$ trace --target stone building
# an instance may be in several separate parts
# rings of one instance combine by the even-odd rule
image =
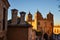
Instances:
[[[25,21],[25,16],[26,12],[23,12],[25,11],[20,12],[20,17],[17,17],[18,11],[17,9],[12,9],[12,19],[8,21],[7,36],[7,40],[32,40],[32,25],[31,25]]]
[[[54,34],[60,34],[60,26],[54,26],[53,31]]]
[[[11,10],[12,12],[12,19],[11,20],[7,20],[8,10],[8,9],[10,5],[8,1],[9,0],[0,0],[0,40],[33,40],[40,39],[40,38],[39,34],[37,37],[36,33],[39,31],[39,33],[41,32],[42,33],[41,40],[44,40],[44,35],[47,34],[48,35],[48,39],[50,39],[50,38],[53,33],[53,25],[54,27],[53,23],[54,25],[53,15],[50,11],[47,15],[47,18],[43,18],[40,12],[38,11],[35,13],[34,18],[33,20],[32,18],[32,14],[29,12],[26,18],[26,22],[25,20],[25,16],[26,12],[22,11],[21,13],[20,11],[20,17],[17,16],[18,12],[18,10],[17,9],[13,9]],[[33,27],[32,28],[32,26],[33,26]]]
[[[7,28],[7,21],[8,9],[10,5],[8,1],[9,0],[0,0],[0,40],[6,40],[6,36]]]
[[[31,15],[30,11],[26,17],[26,21],[34,27],[31,29],[38,30],[43,33],[42,38],[42,40],[43,40],[43,37],[45,33],[48,35],[49,38],[53,33],[53,26],[54,22],[53,17],[53,15],[50,11],[47,15],[47,18],[43,18],[40,12],[38,11],[37,11],[34,16],[34,19],[32,19],[32,13]]]

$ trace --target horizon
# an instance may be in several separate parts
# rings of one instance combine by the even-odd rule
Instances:
[[[38,9],[41,14],[42,14],[43,18],[46,18],[48,13],[51,12],[54,16],[54,25],[60,25],[60,21],[59,16],[60,18],[60,12],[57,10],[59,10],[58,5],[60,5],[60,1],[56,0],[44,0],[46,1],[42,0],[17,0],[19,1],[15,0],[8,0],[10,4],[10,6],[8,12],[8,20],[11,19],[11,15],[12,17],[11,13],[11,9],[15,9],[14,8],[18,10],[18,16],[20,16],[19,12],[24,11],[25,11],[27,15],[29,12],[29,10],[34,17],[34,13],[35,14]]]

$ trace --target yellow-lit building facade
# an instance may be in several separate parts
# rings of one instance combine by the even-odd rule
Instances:
[[[53,19],[53,15],[50,11],[47,15],[47,18],[43,18],[40,12],[38,10],[34,15],[34,19],[32,19],[32,13],[31,15],[30,11],[26,17],[26,21],[34,27],[32,29],[41,31],[42,33],[43,31],[43,36],[46,32],[49,36],[51,36],[53,32],[53,28],[54,24],[53,26],[54,22]]]
[[[53,31],[54,34],[60,34],[60,26],[54,26]]]

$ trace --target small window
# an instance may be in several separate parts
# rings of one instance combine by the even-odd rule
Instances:
[[[38,25],[40,25],[40,22],[38,22]]]
[[[51,26],[53,26],[53,23],[51,23]]]

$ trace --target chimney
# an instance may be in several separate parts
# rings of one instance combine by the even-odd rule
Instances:
[[[21,18],[20,24],[25,24],[25,16],[26,12],[22,11],[21,13],[20,11],[20,20]]]
[[[18,11],[19,10],[15,9],[10,10],[12,11],[12,24],[17,24],[17,17]]]

